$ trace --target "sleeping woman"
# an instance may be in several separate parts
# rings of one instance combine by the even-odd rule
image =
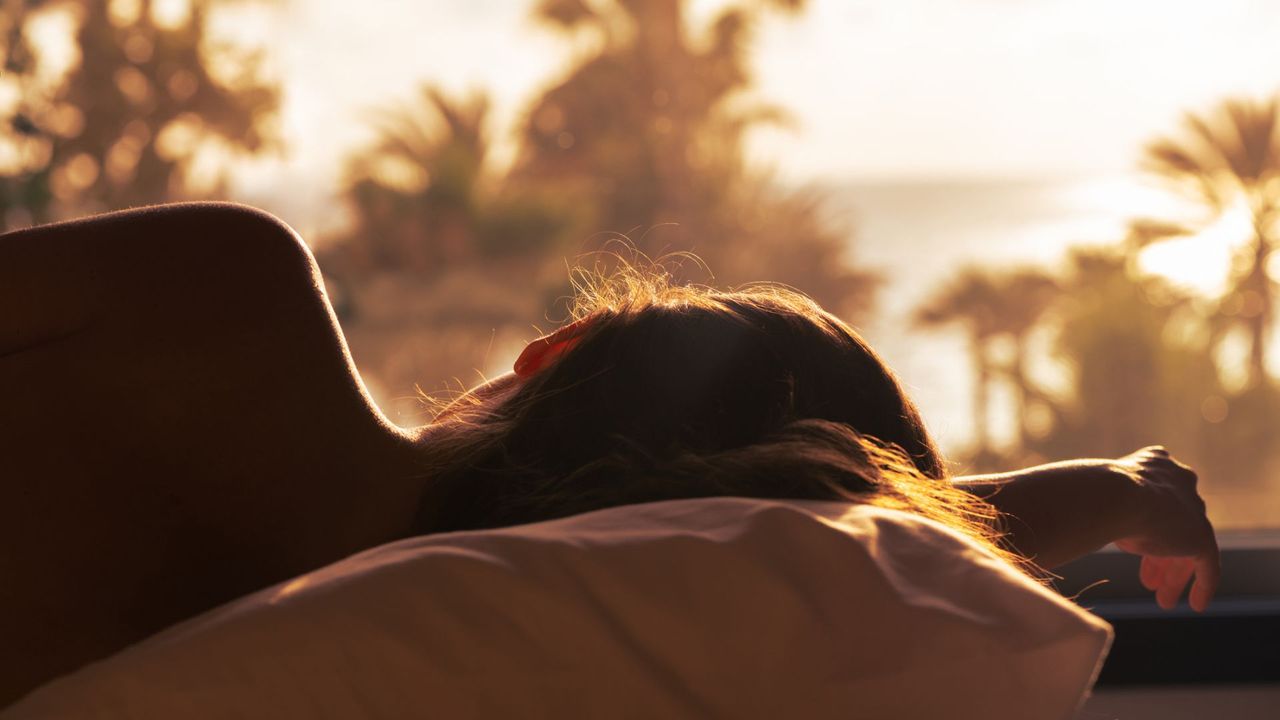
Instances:
[[[373,407],[348,354],[311,255],[294,231],[265,213],[241,206],[200,202],[128,211],[0,235],[0,639],[0,707],[40,683],[228,600],[371,547],[412,535],[536,522],[616,505],[706,496],[847,500],[904,509],[949,525],[1034,574],[1112,543],[1142,556],[1141,579],[1167,609],[1193,579],[1189,604],[1202,611],[1218,586],[1218,551],[1193,472],[1156,446],[1118,459],[1077,460],[984,477],[952,477],[915,408],[887,367],[853,330],[796,292],[766,287],[729,293],[680,287],[632,272],[605,279],[578,297],[572,323],[529,344],[511,372],[472,389],[423,428],[397,428]]]

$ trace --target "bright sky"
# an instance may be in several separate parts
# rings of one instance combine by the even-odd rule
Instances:
[[[1140,146],[1154,134],[1171,128],[1181,111],[1209,106],[1226,94],[1268,94],[1280,87],[1280,3],[1257,0],[892,0],[819,0],[799,22],[770,24],[762,50],[761,75],[764,93],[796,111],[807,134],[764,145],[790,174],[825,176],[862,175],[926,176],[1095,174],[1131,168]]]
[[[1280,3],[1255,0],[812,0],[808,12],[794,19],[772,14],[764,24],[757,56],[760,95],[787,108],[799,122],[796,132],[760,131],[751,143],[752,156],[794,181],[846,179],[852,177],[925,177],[1097,175],[1130,169],[1143,141],[1173,126],[1181,110],[1203,108],[1229,93],[1265,94],[1280,88]],[[285,0],[270,23],[236,23],[238,32],[258,24],[258,37],[271,43],[285,86],[285,119],[291,154],[281,163],[269,163],[243,176],[247,190],[263,192],[286,185],[308,197],[327,192],[342,154],[366,137],[369,110],[410,96],[419,82],[432,81],[454,90],[485,87],[495,96],[498,130],[507,131],[531,96],[565,70],[572,54],[553,34],[528,22],[533,0]],[[693,0],[695,17],[709,16],[724,0]]]

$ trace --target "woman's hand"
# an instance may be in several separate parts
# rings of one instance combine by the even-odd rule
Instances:
[[[1197,477],[1194,471],[1172,458],[1162,446],[1151,446],[1114,461],[1113,469],[1129,477],[1138,488],[1134,531],[1114,543],[1122,550],[1142,556],[1140,578],[1143,585],[1156,593],[1156,599],[1161,608],[1172,609],[1189,581],[1195,579],[1188,598],[1191,608],[1203,612],[1218,588],[1221,568],[1219,552],[1213,528],[1205,512],[1205,504],[1196,489]]]
[[[1214,531],[1196,489],[1196,473],[1173,459],[1163,447],[1148,447],[1116,460],[1088,459],[1059,462],[1002,474],[956,478],[957,485],[992,504],[1004,516],[1007,526],[1005,541],[1018,553],[1049,570],[1113,543],[1123,550],[1143,556],[1140,577],[1145,587],[1156,592],[1156,601],[1166,609],[1174,607],[1184,587],[1194,577],[1189,603],[1196,611],[1203,611],[1217,590],[1221,565]]]

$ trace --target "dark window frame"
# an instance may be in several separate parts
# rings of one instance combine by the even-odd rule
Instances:
[[[1100,687],[1280,683],[1280,530],[1274,531],[1225,532],[1221,534],[1223,573],[1219,594],[1204,615],[1190,610],[1184,598],[1176,609],[1167,612],[1157,606],[1152,593],[1141,586],[1138,574],[1140,558],[1108,547],[1055,570],[1060,578],[1053,583],[1060,592],[1114,625],[1115,640],[1097,681]]]

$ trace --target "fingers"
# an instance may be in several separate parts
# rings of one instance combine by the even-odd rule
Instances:
[[[1198,477],[1192,468],[1173,457],[1171,453],[1163,446],[1149,446],[1133,453],[1129,458],[1136,458],[1139,465],[1146,470],[1163,471],[1173,470],[1186,476],[1190,481],[1190,485],[1194,488]]]
[[[1170,455],[1169,451],[1163,445],[1154,445],[1143,448],[1143,451],[1164,457],[1169,457]]]
[[[1194,578],[1189,597],[1189,604],[1196,612],[1204,612],[1217,591],[1221,572],[1219,555],[1216,550],[1194,558],[1176,557],[1144,556],[1141,561],[1139,576],[1143,587],[1155,593],[1155,600],[1161,608],[1168,610],[1173,609],[1189,581]]]
[[[1162,608],[1173,609],[1190,582],[1188,602],[1195,611],[1204,611],[1218,589],[1221,572],[1219,552],[1204,501],[1197,490],[1198,478],[1194,470],[1174,459],[1164,446],[1153,445],[1141,449],[1118,461],[1119,468],[1136,482],[1142,499],[1139,505],[1142,509],[1131,533],[1115,543],[1123,550],[1141,554],[1140,577],[1143,586],[1154,593],[1156,601]]]
[[[1211,553],[1197,557],[1194,563],[1195,575],[1195,581],[1189,597],[1189,602],[1192,608],[1198,612],[1204,612],[1217,590],[1220,581],[1221,571],[1221,565],[1220,554],[1215,544]]]
[[[1153,556],[1145,555],[1141,558],[1140,571],[1140,580],[1142,584],[1147,590],[1156,591],[1161,585],[1164,572],[1164,559]]]
[[[1170,610],[1176,607],[1179,597],[1194,573],[1195,567],[1191,559],[1187,558],[1173,558],[1166,563],[1159,587],[1156,590],[1156,601],[1160,607],[1166,610]]]

